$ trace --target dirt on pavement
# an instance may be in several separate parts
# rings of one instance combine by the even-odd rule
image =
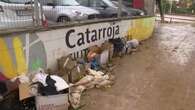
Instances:
[[[94,89],[86,92],[82,98],[82,103],[87,105],[83,106],[83,110],[194,110],[195,106],[195,28],[189,24],[158,24],[153,37],[143,43],[140,47],[139,51],[131,55],[126,56],[121,59],[115,59],[117,64],[117,68],[115,71],[116,81],[114,85],[110,88],[104,89]]]

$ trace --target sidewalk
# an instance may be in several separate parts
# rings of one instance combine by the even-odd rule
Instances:
[[[195,17],[191,16],[187,17],[189,16],[172,15],[165,15],[164,18],[165,16],[165,21],[170,22],[180,22],[183,23],[181,22],[186,23],[195,23]],[[158,13],[156,16],[156,20],[161,20],[160,16]]]

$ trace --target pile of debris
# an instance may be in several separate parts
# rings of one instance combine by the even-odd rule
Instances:
[[[113,84],[114,82],[114,76],[106,74],[104,74],[104,73],[100,71],[96,71],[91,69],[88,69],[88,74],[80,80],[74,84],[70,86],[72,86],[72,88],[70,90],[70,101],[73,108],[78,108],[80,104],[80,98],[84,90],[91,89],[95,87],[99,88],[101,87],[105,87]]]
[[[10,90],[6,89],[9,88],[7,83],[13,83],[13,85],[19,85],[13,88],[18,88],[19,92],[19,96],[18,103],[20,105],[18,110],[35,110],[33,109],[42,110],[48,109],[57,110],[61,110],[68,109],[69,105],[75,109],[79,107],[81,99],[82,93],[86,90],[94,88],[106,87],[110,87],[114,82],[115,76],[114,78],[113,70],[114,66],[110,62],[114,56],[120,56],[131,53],[136,51],[136,50],[139,45],[139,41],[135,39],[128,41],[124,39],[118,38],[107,41],[100,46],[95,45],[89,48],[87,54],[84,58],[80,58],[74,59],[71,55],[63,57],[58,60],[58,66],[57,71],[53,72],[49,69],[46,71],[40,69],[34,72],[24,75],[18,76],[18,77],[8,81],[0,81],[0,95],[1,95],[0,99],[2,103],[4,99],[2,96]],[[4,104],[1,103],[0,106],[2,108]],[[4,109],[7,110],[9,109]]]

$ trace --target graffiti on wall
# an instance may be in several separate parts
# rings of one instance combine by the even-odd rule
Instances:
[[[85,49],[93,45],[98,45],[104,42],[109,39],[128,36],[130,38],[134,38],[140,40],[146,39],[151,36],[152,32],[153,32],[155,20],[153,16],[152,18],[144,18],[132,20],[126,20],[115,22],[89,24],[81,26],[67,28],[48,31],[33,33],[28,33],[18,34],[14,35],[0,36],[0,71],[5,77],[10,79],[22,74],[26,74],[28,72],[34,71],[40,68],[49,68],[51,69],[56,68],[57,59],[65,55],[72,54],[73,57],[80,57],[86,54]]]
[[[43,44],[41,42],[35,34],[22,34],[19,36],[14,36],[1,37],[0,40],[0,71],[6,78],[10,79],[15,77],[19,75],[25,74],[29,71],[31,71],[36,70],[36,69],[41,67],[45,67],[46,59],[44,48]]]
[[[149,18],[145,18],[132,20],[132,28],[129,29],[128,34],[129,39],[133,39],[144,40],[151,36],[153,32],[155,24],[155,18],[153,17]]]

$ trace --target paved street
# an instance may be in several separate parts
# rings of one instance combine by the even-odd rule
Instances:
[[[134,54],[125,57],[120,60],[117,58],[115,63],[119,66],[117,67],[115,74],[117,78],[115,84],[112,88],[104,89],[94,89],[89,91],[84,95],[82,99],[82,103],[86,104],[82,110],[194,110],[195,106],[195,42],[195,28],[190,25],[186,24],[159,24],[153,37],[142,44],[139,51]]]

